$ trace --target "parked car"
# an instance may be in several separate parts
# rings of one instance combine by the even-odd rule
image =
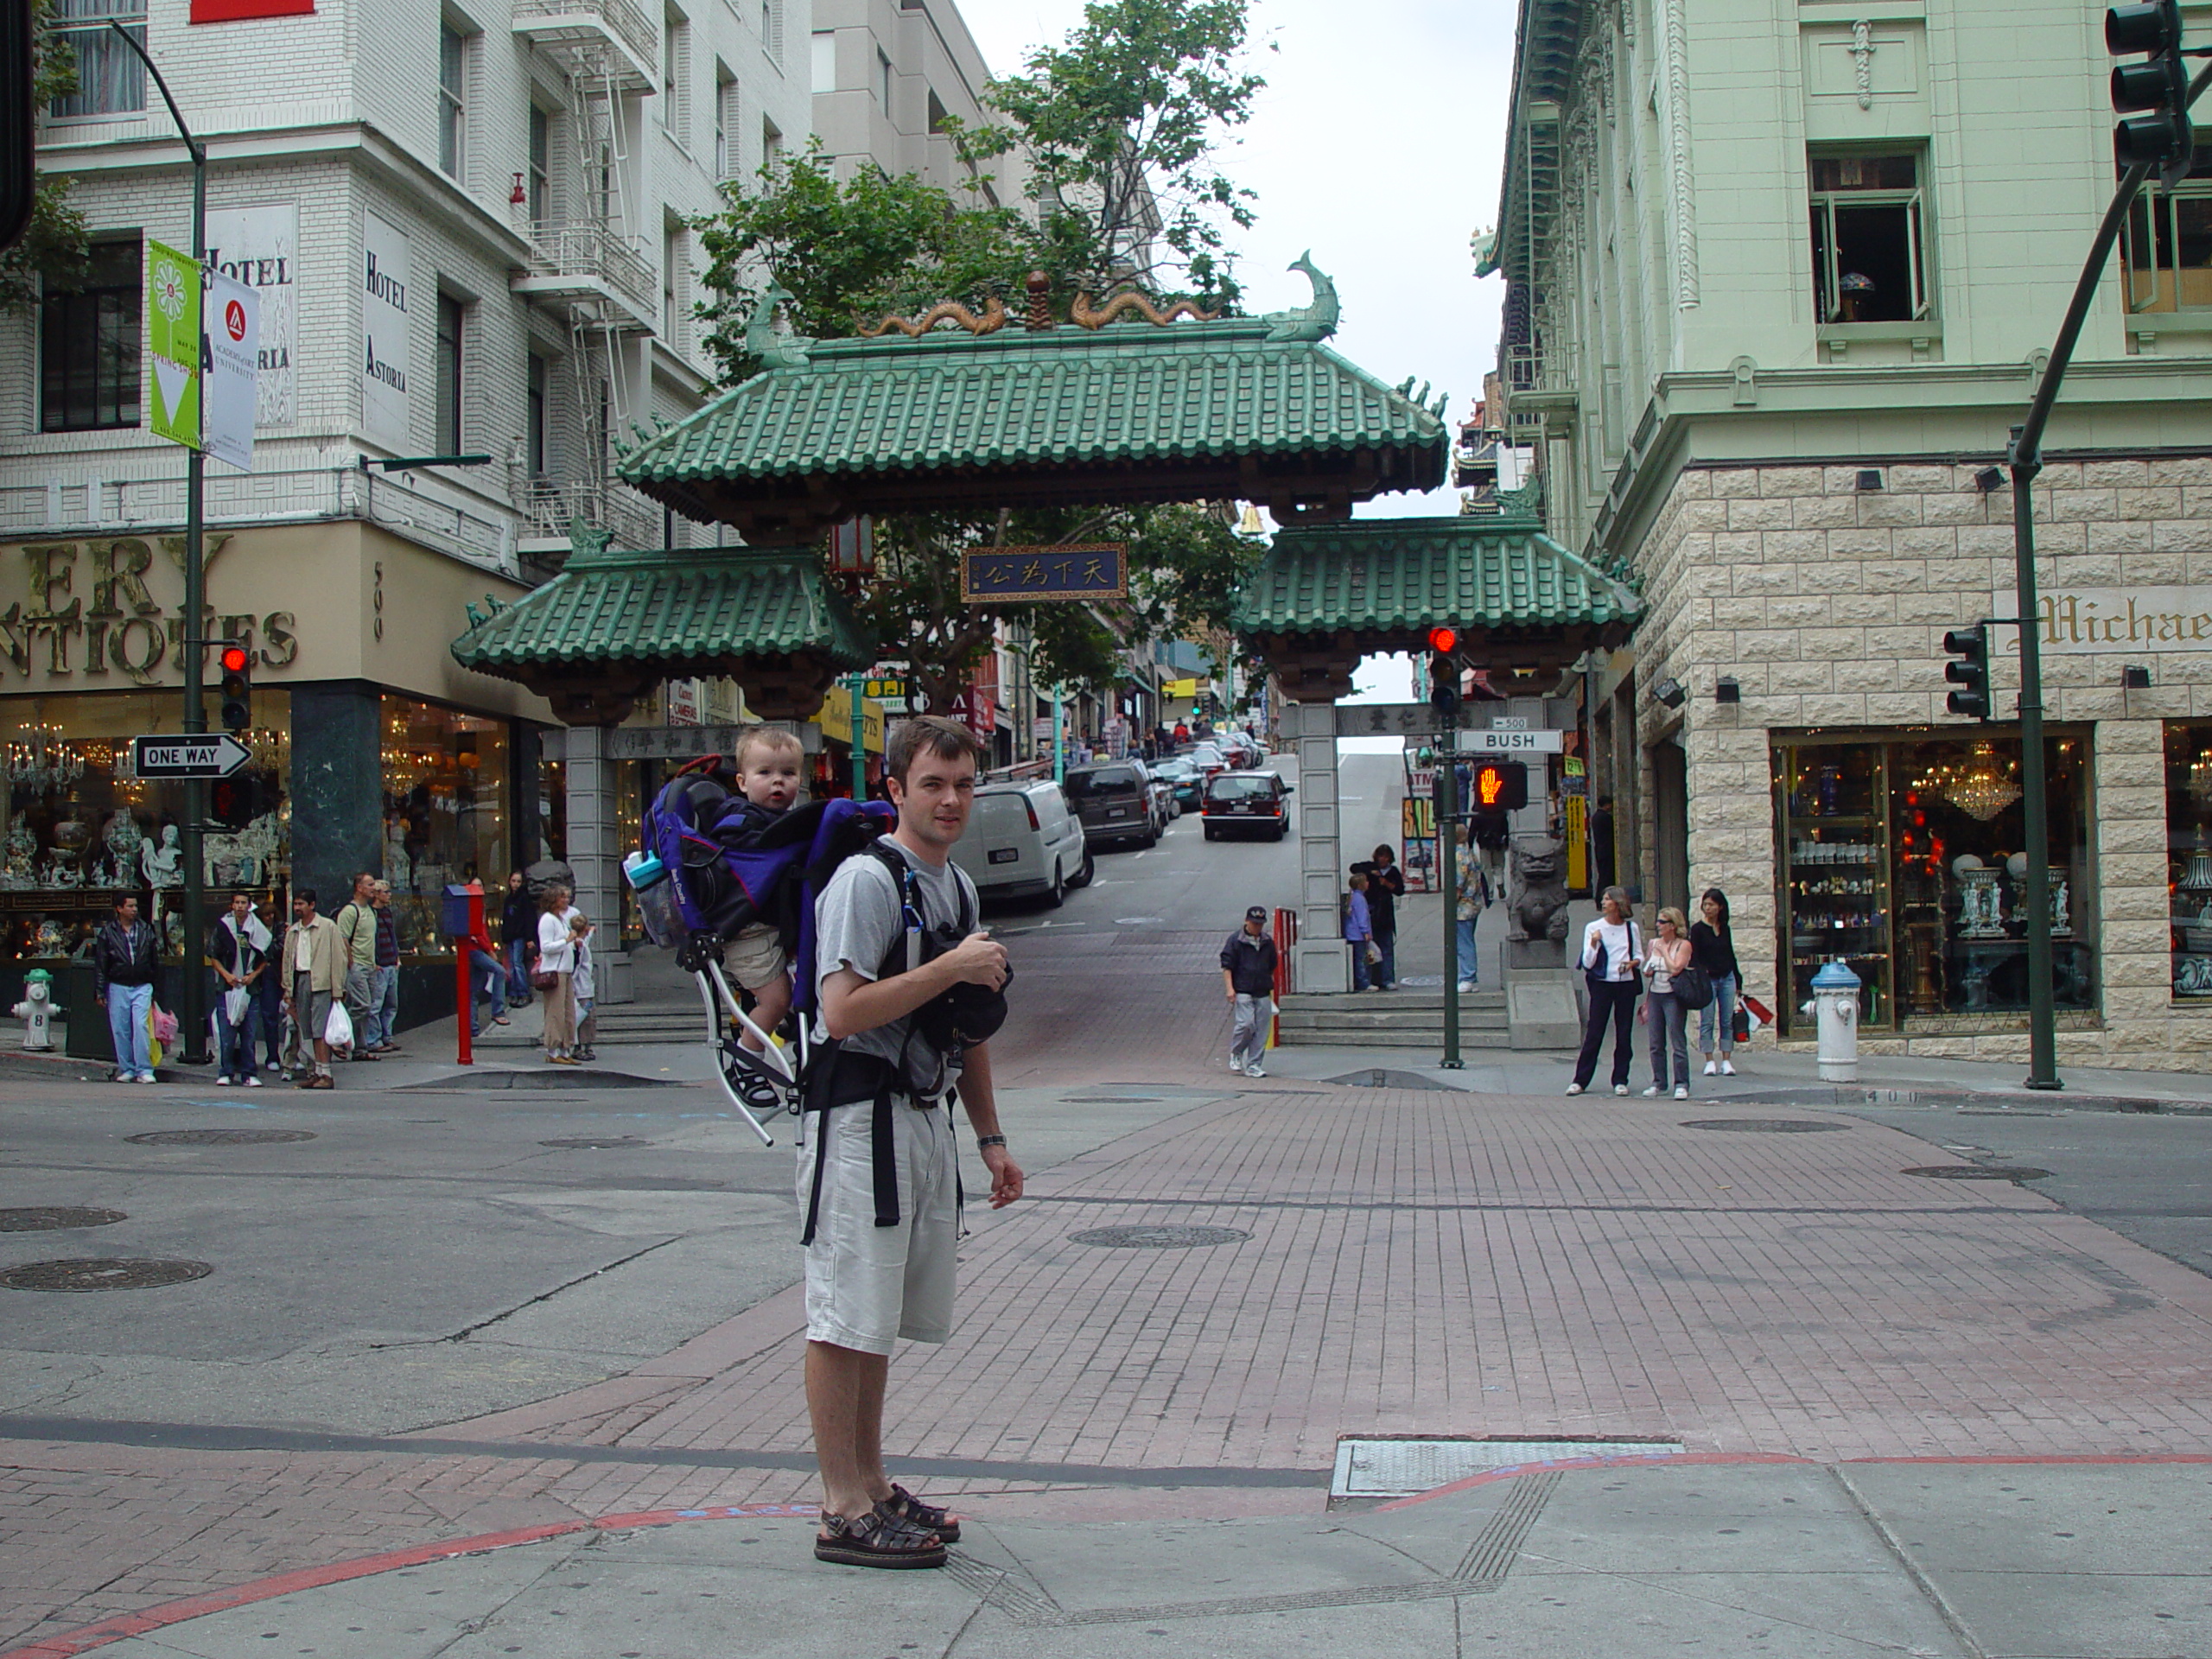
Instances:
[[[1280,842],[1288,832],[1287,798],[1294,790],[1275,773],[1248,771],[1222,772],[1206,780],[1203,805],[1204,835],[1210,841],[1228,834],[1262,835]]]
[[[952,851],[953,861],[970,876],[982,898],[1041,895],[1056,908],[1069,888],[1088,885],[1095,871],[1084,827],[1058,786],[1048,779],[989,785],[977,789],[967,826]]]
[[[1185,758],[1198,769],[1201,776],[1209,776],[1229,768],[1230,763],[1218,746],[1209,740],[1195,745]]]
[[[1148,848],[1157,843],[1160,830],[1147,770],[1143,762],[1128,759],[1068,771],[1064,785],[1071,804],[1080,817],[1088,842],[1094,847],[1110,842],[1134,842]]]
[[[1172,783],[1160,775],[1155,764],[1147,763],[1147,785],[1156,828],[1164,832],[1167,825],[1181,815],[1181,808],[1175,798]]]
[[[1179,811],[1183,810],[1198,811],[1202,804],[1204,779],[1198,769],[1185,757],[1175,757],[1154,765],[1152,770],[1154,776],[1168,783]]]

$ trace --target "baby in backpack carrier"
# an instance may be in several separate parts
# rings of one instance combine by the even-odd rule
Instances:
[[[748,829],[756,836],[790,810],[798,798],[804,751],[797,736],[777,728],[756,728],[741,738],[733,759],[739,790],[748,804]],[[790,1013],[792,995],[791,964],[773,923],[757,923],[742,929],[723,946],[725,970],[755,1000],[751,1018],[764,1031],[773,1032]],[[764,1078],[748,1074],[739,1088],[749,1103],[767,1109],[782,1104],[775,1087]],[[762,1043],[748,1030],[741,1033],[741,1045],[750,1052],[760,1052]]]

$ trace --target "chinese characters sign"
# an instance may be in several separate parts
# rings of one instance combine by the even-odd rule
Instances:
[[[1115,599],[1127,597],[1126,546],[1116,543],[1084,545],[989,547],[968,550],[963,559],[962,600],[971,604],[1006,601],[1065,601]]]

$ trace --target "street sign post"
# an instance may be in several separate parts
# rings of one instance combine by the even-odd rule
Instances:
[[[171,736],[139,736],[132,739],[132,761],[135,772],[140,778],[212,780],[227,778],[245,766],[251,757],[251,750],[227,734]]]

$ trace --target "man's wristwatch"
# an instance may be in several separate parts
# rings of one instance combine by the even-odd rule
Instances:
[[[1002,1133],[985,1135],[978,1135],[976,1142],[979,1151],[995,1147],[1003,1147],[1007,1146],[1007,1138]]]

